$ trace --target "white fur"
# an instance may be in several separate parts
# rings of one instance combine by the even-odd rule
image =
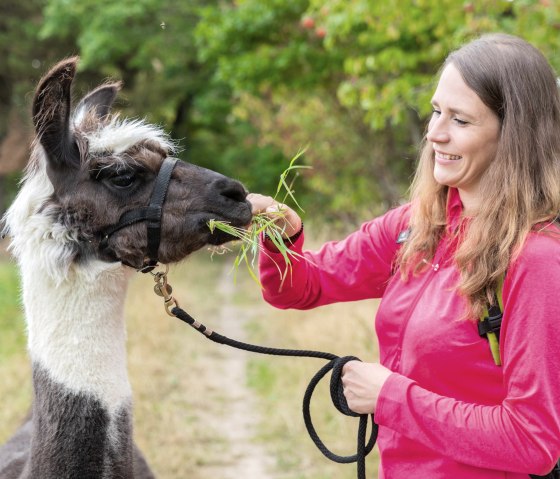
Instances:
[[[90,106],[86,104],[81,106],[74,111],[72,115],[72,121],[75,127],[79,127],[83,122],[90,108]]]
[[[69,270],[66,280],[59,284],[39,269],[39,261],[22,261],[23,296],[28,332],[28,346],[32,360],[49,372],[50,378],[76,393],[84,393],[92,395],[101,401],[111,412],[115,412],[130,400],[131,394],[126,365],[126,336],[124,316],[124,302],[129,277],[124,267],[116,263],[111,264],[94,261],[89,262],[85,267],[73,265]]]
[[[116,114],[108,124],[103,125],[97,130],[93,132],[88,132],[87,136],[89,145],[89,151],[92,153],[100,153],[111,152],[116,155],[122,153],[134,145],[141,141],[149,140],[159,143],[164,150],[170,151],[174,151],[175,147],[168,135],[162,130],[139,119],[134,120],[128,119],[120,120]]]
[[[53,192],[42,157],[37,169],[31,170],[13,204],[5,217],[6,225],[12,239],[10,247],[20,266],[23,286],[23,300],[26,316],[29,349],[32,360],[47,370],[52,379],[64,385],[72,391],[90,394],[99,399],[112,413],[130,401],[131,394],[126,367],[126,336],[123,310],[128,281],[133,271],[117,263],[109,263],[93,260],[79,264],[73,262],[72,245],[78,240],[60,224],[54,223],[43,205]]]
[[[66,276],[71,263],[73,259],[71,243],[76,241],[69,231],[54,223],[48,214],[50,210],[43,207],[53,192],[53,187],[47,176],[45,162],[39,162],[36,170],[31,171],[27,176],[15,200],[9,209],[5,217],[6,229],[11,237],[10,250],[23,268],[22,261],[31,259],[39,261],[42,270],[58,283],[62,282]]]

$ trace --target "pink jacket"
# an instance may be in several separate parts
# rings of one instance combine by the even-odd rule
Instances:
[[[311,261],[296,261],[291,277],[280,291],[279,278],[274,261],[282,264],[278,253],[261,254],[259,262],[265,300],[276,307],[308,309],[335,302],[382,297],[375,321],[381,364],[394,371],[381,390],[375,418],[379,426],[380,478],[403,479],[408,477],[470,479],[527,479],[529,474],[544,474],[550,471],[560,455],[560,241],[551,235],[535,233],[530,235],[519,258],[510,265],[503,288],[504,312],[500,343],[503,367],[494,364],[487,341],[479,337],[475,320],[461,320],[466,300],[454,292],[460,274],[451,259],[455,248],[447,236],[439,244],[432,266],[428,271],[405,282],[391,270],[398,246],[395,239],[407,226],[410,205],[405,205],[367,223],[343,241],[326,243],[319,251],[302,253]],[[458,192],[452,188],[448,203],[448,223],[452,229],[458,224],[462,210]],[[304,239],[302,235],[292,247],[301,253]]]

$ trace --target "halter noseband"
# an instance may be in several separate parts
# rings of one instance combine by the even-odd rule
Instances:
[[[147,221],[147,257],[139,271],[146,273],[153,270],[158,262],[158,254],[161,237],[161,221],[163,206],[167,193],[171,178],[172,172],[178,160],[177,158],[167,157],[163,162],[156,178],[148,206],[129,210],[122,214],[118,222],[114,225],[106,229],[103,233],[103,237],[100,243],[100,249],[104,249],[108,247],[108,240],[114,233],[126,227],[139,222]],[[114,258],[128,266],[136,267],[118,258]]]

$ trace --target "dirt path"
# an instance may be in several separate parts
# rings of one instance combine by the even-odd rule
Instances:
[[[208,358],[209,366],[223,372],[214,376],[212,388],[220,391],[221,398],[224,402],[223,414],[207,419],[212,426],[223,433],[224,449],[224,462],[219,464],[207,464],[202,468],[203,476],[214,477],[222,479],[273,479],[278,476],[273,474],[274,460],[257,438],[257,425],[261,419],[253,391],[248,388],[246,375],[249,353],[218,345],[215,354]],[[232,276],[228,274],[231,267],[227,264],[222,273],[217,297],[220,298],[219,312],[212,322],[214,328],[222,334],[242,341],[246,340],[244,312],[234,306],[234,297],[235,289]]]
[[[139,276],[129,290],[127,311],[129,339],[129,366],[135,399],[136,439],[141,448],[145,451],[158,477],[164,479],[279,479],[275,472],[276,458],[258,438],[260,420],[258,398],[255,392],[247,386],[247,365],[255,356],[210,341],[178,321],[164,315],[161,298],[151,293],[153,279]],[[199,255],[170,271],[170,281],[179,304],[194,317],[221,334],[245,341],[247,324],[250,319],[251,307],[247,307],[246,297],[229,273],[232,264],[228,261],[209,262],[207,256]]]

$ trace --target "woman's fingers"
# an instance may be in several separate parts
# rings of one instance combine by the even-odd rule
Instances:
[[[263,195],[256,193],[250,193],[247,195],[247,199],[250,203],[252,207],[252,211],[253,215],[265,212],[267,208],[271,207],[275,204],[275,200],[272,197]]]
[[[361,414],[369,414],[375,412],[380,391],[388,377],[392,374],[390,370],[378,363],[367,363],[359,361],[350,361],[343,366],[343,371],[342,380],[344,392],[349,408],[355,412]]]
[[[301,229],[302,222],[300,217],[296,212],[286,205],[275,201],[272,197],[263,195],[256,193],[251,193],[247,196],[247,200],[251,203],[253,215],[264,214],[274,221],[283,232],[283,236],[286,238],[293,236]]]

